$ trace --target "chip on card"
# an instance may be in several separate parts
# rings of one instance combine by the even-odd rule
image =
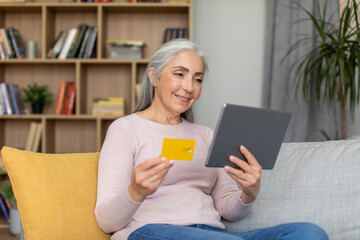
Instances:
[[[169,160],[175,160],[192,161],[195,147],[195,140],[189,139],[166,138],[165,138],[164,137],[163,143],[161,157],[164,157]]]

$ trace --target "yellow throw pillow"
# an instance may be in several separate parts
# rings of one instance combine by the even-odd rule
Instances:
[[[96,240],[109,239],[110,235],[104,233],[97,225],[94,214],[94,210],[96,201],[97,175],[99,153],[54,154],[36,153],[3,146],[1,153],[9,176],[12,183],[15,196],[16,197],[26,240],[56,240],[73,239]]]

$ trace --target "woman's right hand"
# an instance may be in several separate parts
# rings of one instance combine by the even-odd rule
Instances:
[[[150,159],[142,163],[135,167],[134,171],[134,175],[131,183],[128,188],[129,194],[132,199],[137,202],[141,202],[149,195],[155,192],[165,177],[167,173],[173,164],[173,161],[167,161],[165,158],[158,157]]]

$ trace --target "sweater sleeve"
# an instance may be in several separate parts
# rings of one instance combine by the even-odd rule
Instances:
[[[96,200],[95,217],[99,226],[104,232],[109,233],[117,231],[126,226],[130,221],[133,215],[140,205],[140,204],[131,199],[128,192],[128,186],[131,181],[133,170],[134,148],[135,142],[133,134],[130,127],[125,126],[121,121],[116,121],[110,125],[103,145],[100,154],[98,169],[97,202]]]
[[[217,179],[215,184],[212,190],[211,194],[214,200],[215,206],[221,217],[229,221],[234,221],[238,220],[244,216],[249,210],[252,203],[248,204],[243,204],[241,201],[241,196],[242,192],[239,188],[237,184],[227,173],[223,168],[218,168],[217,173]],[[209,128],[209,142],[210,144],[213,137],[213,131]]]

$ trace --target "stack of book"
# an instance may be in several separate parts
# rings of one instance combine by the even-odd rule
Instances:
[[[12,84],[0,83],[0,115],[5,115],[5,114],[9,115],[14,114],[24,114],[29,112],[25,109],[24,104],[21,98],[21,94],[19,86],[15,84]]]
[[[138,40],[107,40],[106,43],[109,44],[110,50],[110,58],[115,59],[141,59],[143,55],[142,54],[142,49],[144,45],[144,41]]]
[[[75,107],[76,86],[76,84],[72,82],[64,81],[63,80],[60,84],[58,95],[56,108],[55,113],[59,115],[59,114],[63,114],[70,115],[74,113]]]
[[[94,98],[93,100],[92,111],[92,115],[95,116],[111,116],[120,117],[125,115],[125,99],[120,97],[107,97],[105,98]]]
[[[1,59],[15,58],[20,59],[25,58],[25,50],[23,42],[19,31],[12,27],[8,27],[10,28],[1,28],[0,31],[0,55]]]
[[[47,54],[47,58],[56,58],[60,59],[77,58],[90,58],[96,56],[96,47],[98,28],[95,26],[89,26],[86,24],[79,24],[77,28],[73,28],[67,31],[61,31],[58,35],[51,48]]]

